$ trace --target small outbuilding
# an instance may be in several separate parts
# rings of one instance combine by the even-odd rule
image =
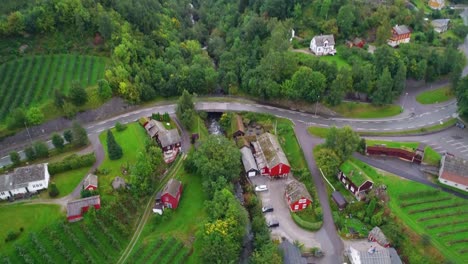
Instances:
[[[376,242],[381,246],[386,248],[390,247],[390,244],[385,235],[380,228],[376,226],[369,232],[368,237],[368,241]]]
[[[340,210],[341,210],[345,209],[348,203],[347,202],[343,195],[338,191],[334,191],[332,194],[332,198],[333,200],[337,205],[339,209]]]
[[[240,151],[242,155],[242,164],[243,162],[245,172],[248,177],[252,177],[257,175],[259,174],[259,170],[255,161],[253,154],[249,146],[243,146],[240,150]]]
[[[175,209],[179,206],[178,205],[181,197],[182,189],[182,183],[179,181],[174,179],[170,179],[161,193],[161,203],[165,206],[163,207]]]
[[[86,190],[96,190],[98,187],[98,178],[96,175],[92,174],[88,174],[88,175],[85,179],[83,183],[83,189]]]
[[[90,206],[93,206],[96,210],[101,208],[100,200],[100,196],[98,194],[97,196],[93,196],[73,201],[69,201],[67,204],[67,218],[69,222],[75,222],[80,220],[83,218],[83,214],[89,210]]]
[[[296,180],[294,180],[288,183],[287,184],[285,190],[285,198],[289,208],[292,212],[295,212],[303,210],[307,208],[312,202],[312,198],[308,192],[304,184]]]
[[[232,131],[233,135],[231,135],[235,138],[246,135],[245,134],[245,127],[241,116],[236,114],[234,118],[232,119],[231,124]]]
[[[115,177],[111,184],[114,190],[116,190],[121,189],[126,187],[126,183],[124,179],[118,176],[116,177]]]
[[[436,19],[431,21],[431,25],[433,26],[435,32],[436,31],[438,33],[442,33],[447,31],[449,25],[450,19]]]

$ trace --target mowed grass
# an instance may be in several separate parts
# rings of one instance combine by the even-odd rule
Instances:
[[[312,135],[317,137],[324,138],[326,137],[329,131],[329,128],[321,127],[309,127],[308,130],[308,132]]]
[[[437,166],[440,164],[441,156],[441,154],[440,154],[429,146],[428,145],[425,149],[424,155],[423,162],[430,165]]]
[[[102,132],[99,136],[99,139],[103,147],[105,153],[105,157],[99,169],[102,171],[105,170],[109,173],[105,175],[99,175],[99,181],[101,194],[107,194],[113,192],[110,184],[113,179],[117,176],[123,177],[128,183],[129,179],[129,175],[122,175],[122,169],[127,167],[132,164],[135,164],[139,152],[144,152],[145,142],[149,139],[143,127],[138,122],[128,124],[126,130],[118,132],[113,127],[112,132],[116,141],[121,147],[123,151],[123,157],[118,160],[110,160],[107,151],[107,131]]]
[[[424,104],[428,104],[441,103],[449,100],[454,98],[453,90],[448,86],[447,86],[436,89],[422,92],[416,96],[416,99],[419,103]]]
[[[308,167],[303,154],[302,149],[299,144],[295,135],[293,127],[293,123],[287,119],[278,118],[277,127],[278,136],[278,140],[284,151],[292,168],[299,169],[308,169]]]
[[[64,216],[58,205],[32,204],[27,204],[23,203],[17,204],[11,204],[3,203],[0,207],[0,251],[2,255],[11,253],[14,249],[13,244],[25,240],[30,232],[38,232],[51,223]],[[5,243],[5,239],[8,233],[12,231],[17,233],[21,227],[25,229],[24,230],[17,240]]]
[[[387,147],[392,148],[399,148],[406,149],[411,151],[417,148],[419,144],[418,142],[398,142],[394,141],[376,140],[366,139],[366,142],[367,146],[384,145]]]
[[[88,173],[91,167],[84,167],[86,168],[82,168],[61,173],[51,176],[51,182],[55,182],[56,185],[59,191],[59,195],[55,198],[59,198],[67,195],[71,193],[77,186],[80,182]],[[46,194],[46,198],[50,198],[47,192]]]
[[[149,221],[143,231],[140,240],[133,250],[129,260],[134,260],[138,263],[143,260],[138,255],[139,250],[143,251],[151,250],[151,245],[156,243],[157,239],[162,239],[166,240],[172,238],[182,242],[185,246],[184,249],[193,246],[194,250],[192,254],[185,263],[200,263],[201,248],[199,240],[192,240],[198,230],[205,221],[207,217],[204,207],[204,203],[207,198],[205,193],[203,192],[201,176],[189,174],[182,169],[177,172],[176,178],[182,182],[183,186],[183,190],[178,208],[170,212],[168,208],[165,212],[169,216],[161,216],[156,214],[152,215]],[[160,219],[165,217],[169,217],[166,219]]]
[[[421,235],[425,234],[429,235],[431,243],[448,259],[453,263],[468,263],[468,252],[464,251],[468,246],[466,239],[468,236],[468,201],[417,182],[409,181],[388,173],[379,172],[374,168],[356,159],[352,159],[353,163],[358,166],[370,176],[377,185],[384,184],[387,186],[387,192],[390,197],[389,206],[393,213],[412,229]],[[425,249],[420,245],[422,251]]]
[[[340,56],[339,55],[335,55],[333,56],[319,56],[320,60],[325,61],[329,63],[336,63],[337,67],[339,68],[343,68],[350,69],[351,67],[351,65],[344,59]]]
[[[332,110],[345,117],[354,118],[381,118],[395,116],[401,113],[401,107],[397,105],[391,105],[377,106],[370,104],[366,103],[350,102],[342,102],[339,106],[330,107]]]
[[[58,89],[67,94],[70,89],[72,81],[79,81],[82,86],[86,87],[91,86],[96,84],[98,79],[104,78],[104,74],[106,59],[102,57],[74,55],[75,54],[63,54],[61,55],[51,55],[29,56],[0,65],[0,91],[2,95],[0,98],[0,120],[4,119],[12,110],[19,107],[23,107],[27,108],[34,105],[39,105],[52,98],[54,89]]]

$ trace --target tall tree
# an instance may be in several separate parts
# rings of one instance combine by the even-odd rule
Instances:
[[[27,160],[29,161],[33,161],[37,158],[34,148],[32,146],[28,146],[30,147],[25,148],[25,155]]]
[[[70,130],[66,130],[63,132],[63,136],[65,140],[69,143],[72,143],[73,139],[73,132]]]
[[[103,79],[99,79],[101,80],[98,80],[98,92],[99,96],[103,101],[112,97],[112,90],[107,80]]]
[[[51,139],[52,143],[56,149],[61,150],[63,150],[64,146],[64,140],[59,134],[55,133],[52,137]]]
[[[332,127],[329,131],[326,137],[325,144],[326,147],[334,151],[341,161],[340,164],[348,159],[358,148],[360,142],[360,138],[358,134],[352,130],[349,126],[345,126],[345,127],[338,129],[336,127]]]
[[[339,157],[337,156],[333,150],[327,148],[323,148],[325,149],[322,149],[316,153],[315,158],[317,165],[322,171],[326,177],[335,177],[338,172],[341,161]]]
[[[347,92],[351,91],[353,82],[352,77],[350,71],[346,70],[341,70],[338,74],[336,78],[332,83],[330,87],[329,91],[326,97],[326,100],[330,105],[335,106],[341,103]]]
[[[400,60],[398,65],[398,69],[396,74],[394,77],[393,82],[394,80],[393,90],[393,94],[394,96],[398,96],[402,93],[406,86],[406,67],[404,63]]]
[[[111,130],[109,129],[107,132],[107,149],[110,160],[115,160],[119,159],[123,156],[123,152],[121,147],[116,141]]]
[[[392,91],[393,85],[393,81],[389,71],[388,68],[384,68],[383,72],[379,79],[378,79],[375,91],[371,94],[372,103],[379,105],[387,104],[392,103],[393,99],[393,95]]]
[[[76,147],[86,146],[89,142],[88,136],[86,131],[79,123],[75,121],[72,125],[73,137],[73,141]]]
[[[65,103],[66,96],[65,95],[60,89],[54,89],[54,105],[58,108],[62,108]]]
[[[49,155],[49,149],[46,143],[41,141],[38,141],[33,144],[35,153],[37,158],[47,158]]]
[[[88,100],[88,96],[85,89],[84,88],[78,81],[73,81],[72,83],[70,92],[69,97],[71,101],[74,105],[79,106],[84,105]]]
[[[351,37],[353,26],[355,22],[356,18],[354,15],[354,7],[351,5],[343,5],[339,10],[337,17],[337,24],[340,31],[344,39]]]
[[[464,77],[461,81],[459,81],[457,89],[455,90],[458,103],[457,103],[460,114],[467,116],[468,114],[468,88],[467,90],[468,84],[468,77]]]
[[[27,121],[26,114],[22,108],[17,108],[12,111],[12,113],[8,116],[7,121],[7,126],[9,129],[13,129],[17,128],[24,127]]]
[[[307,100],[311,102],[315,102],[319,101],[322,96],[325,89],[326,83],[326,78],[322,73],[313,71],[308,67],[303,66],[298,69],[294,74],[291,79],[292,83],[292,87],[295,93],[299,95],[301,99],[302,98]]]
[[[176,110],[176,114],[179,119],[186,128],[190,129],[196,114],[195,110],[195,106],[192,97],[187,90],[184,90],[182,94],[179,98],[177,104]]]
[[[41,124],[44,120],[44,115],[41,110],[37,107],[31,107],[28,111],[26,117],[28,124],[32,125],[36,125]]]

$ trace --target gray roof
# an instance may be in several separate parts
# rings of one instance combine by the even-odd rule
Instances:
[[[269,168],[273,167],[280,163],[290,166],[288,161],[280,145],[275,136],[269,133],[265,133],[257,137],[257,142],[263,157],[264,157],[264,161]]]
[[[339,205],[337,206],[344,206],[348,203],[347,202],[343,195],[338,191],[334,191],[332,194],[332,197],[334,201]]]
[[[27,187],[30,182],[40,181],[45,179],[45,175],[47,167],[46,163],[41,164],[36,164],[24,167],[16,168],[13,173],[2,175],[0,177],[0,191],[6,191],[21,188]]]
[[[432,20],[431,23],[434,27],[444,27],[448,25],[450,20],[451,19],[434,19],[436,20]]]
[[[145,129],[150,137],[152,138],[155,137],[159,133],[163,131],[167,131],[163,124],[160,122],[153,119],[152,119],[146,124]]]
[[[386,237],[384,233],[382,232],[380,228],[376,226],[370,231],[369,236],[370,237],[372,236],[376,241],[378,243],[382,246],[385,246],[390,243],[389,242]]]
[[[160,133],[160,134],[158,137],[160,143],[162,148],[176,144],[181,142],[181,138],[177,129],[170,129],[172,130],[167,130],[164,132]]]
[[[313,39],[315,40],[316,46],[324,46],[325,41],[328,41],[328,45],[335,45],[334,35],[321,35],[319,36],[315,36]]]
[[[312,201],[312,199],[306,188],[304,184],[296,180],[293,180],[287,184],[285,189],[286,195],[290,197],[291,201],[291,202],[295,202],[299,200],[299,199],[306,198]]]
[[[279,246],[283,252],[283,258],[284,264],[307,264],[307,261],[303,258],[301,253],[298,247],[295,246],[287,240],[283,240]]]
[[[100,197],[98,194],[97,196],[93,196],[73,201],[69,201],[67,204],[67,217],[81,215],[82,211],[82,208],[89,206],[94,205],[100,204]]]
[[[405,25],[397,25],[393,27],[393,28],[397,34],[402,35],[402,34],[406,34],[411,32],[407,26]]]
[[[459,184],[468,185],[468,161],[458,157],[449,154],[445,154],[442,160],[442,165],[440,177],[444,179],[459,183]]]
[[[95,186],[97,187],[98,185],[98,177],[96,175],[92,174],[88,174],[88,175],[85,179],[83,185],[85,188],[90,185]]]
[[[392,264],[391,262],[389,250],[385,248],[372,246],[366,249],[356,249],[358,252],[361,262],[361,264]]]
[[[126,186],[125,180],[122,178],[117,176],[117,178],[116,176],[112,182],[112,185],[113,189],[117,189],[122,188]]]
[[[402,264],[402,262],[397,252],[394,248],[388,248],[389,254],[390,254],[391,264]]]
[[[242,161],[244,166],[245,172],[250,172],[248,171],[254,170],[258,171],[258,168],[256,163],[252,152],[250,148],[246,146],[245,146],[240,149],[242,156]]]
[[[179,188],[182,184],[180,181],[174,179],[170,179],[168,183],[166,185],[162,192],[163,195],[167,193],[169,193],[173,198],[177,197],[177,195]]]

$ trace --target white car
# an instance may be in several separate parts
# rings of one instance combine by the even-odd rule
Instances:
[[[268,191],[268,189],[266,185],[259,185],[255,187],[255,191],[257,192]]]

